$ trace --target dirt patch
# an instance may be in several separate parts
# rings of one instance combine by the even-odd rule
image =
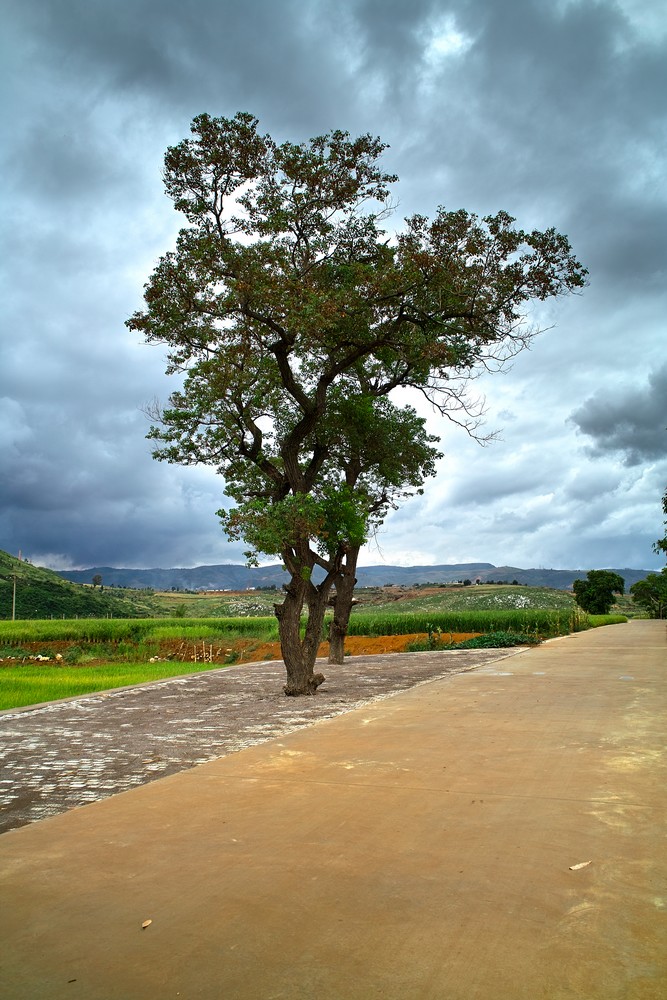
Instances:
[[[402,635],[373,637],[365,636],[348,636],[344,647],[346,655],[361,656],[406,652],[409,644],[418,641],[426,641],[429,636],[425,633],[415,633]],[[255,645],[251,649],[240,651],[239,662],[250,662],[254,660],[264,660],[279,659],[281,655],[280,643],[275,642]],[[479,633],[446,633],[446,639],[452,643],[457,643],[472,637]],[[318,651],[318,658],[326,658],[329,654],[329,642],[322,642]]]

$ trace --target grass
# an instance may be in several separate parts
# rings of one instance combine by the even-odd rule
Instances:
[[[215,669],[223,669],[220,664],[202,663],[192,664],[162,662],[153,664],[141,663],[108,664],[92,667],[57,667],[46,664],[7,666],[0,668],[0,710],[4,710],[93,693],[130,685],[140,684],[176,676]]]
[[[92,693],[115,687],[132,685],[184,674],[220,668],[221,662],[210,662],[205,653],[195,662],[192,658],[161,659],[154,663],[148,661],[159,652],[159,642],[179,642],[187,652],[204,643],[226,646],[239,637],[273,642],[278,636],[276,618],[254,618],[200,619],[89,619],[0,622],[0,653],[5,662],[0,667],[0,710]],[[53,642],[61,644],[61,660],[42,663],[24,661],[41,653],[52,655],[47,647],[28,650],[23,644],[47,644]]]

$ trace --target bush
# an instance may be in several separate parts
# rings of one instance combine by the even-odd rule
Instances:
[[[504,631],[494,631],[467,639],[457,643],[450,643],[446,641],[442,641],[442,637],[434,633],[430,634],[428,639],[415,641],[407,645],[407,652],[444,651],[458,649],[496,648],[503,648],[536,644],[542,641],[532,636]]]
[[[83,649],[76,645],[68,648],[63,655],[64,662],[71,665],[79,663],[84,655]]]
[[[5,645],[0,648],[0,659],[19,659],[21,660],[29,658],[32,654],[30,652],[19,645],[15,646],[9,645]]]
[[[463,649],[492,648],[506,648],[530,644],[538,644],[541,640],[525,635],[521,635],[516,633],[499,631],[501,632],[492,632],[469,639],[457,644],[456,648]]]

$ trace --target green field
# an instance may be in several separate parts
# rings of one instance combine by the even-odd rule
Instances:
[[[93,693],[126,686],[161,680],[166,678],[221,668],[217,663],[203,663],[186,665],[182,663],[154,663],[141,663],[105,664],[92,667],[57,667],[47,664],[25,664],[0,671],[0,710],[4,710]]]

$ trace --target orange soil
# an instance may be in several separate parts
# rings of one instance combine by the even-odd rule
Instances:
[[[417,641],[425,641],[428,637],[426,633],[376,637],[356,636],[348,636],[345,641],[345,653],[352,655],[367,655],[387,653],[404,652],[408,644]],[[247,662],[281,658],[280,643],[274,642],[255,645],[240,652],[239,662]],[[445,633],[444,637],[453,643],[458,643],[479,633]],[[329,652],[329,642],[322,642],[318,651],[318,657],[327,657]]]

